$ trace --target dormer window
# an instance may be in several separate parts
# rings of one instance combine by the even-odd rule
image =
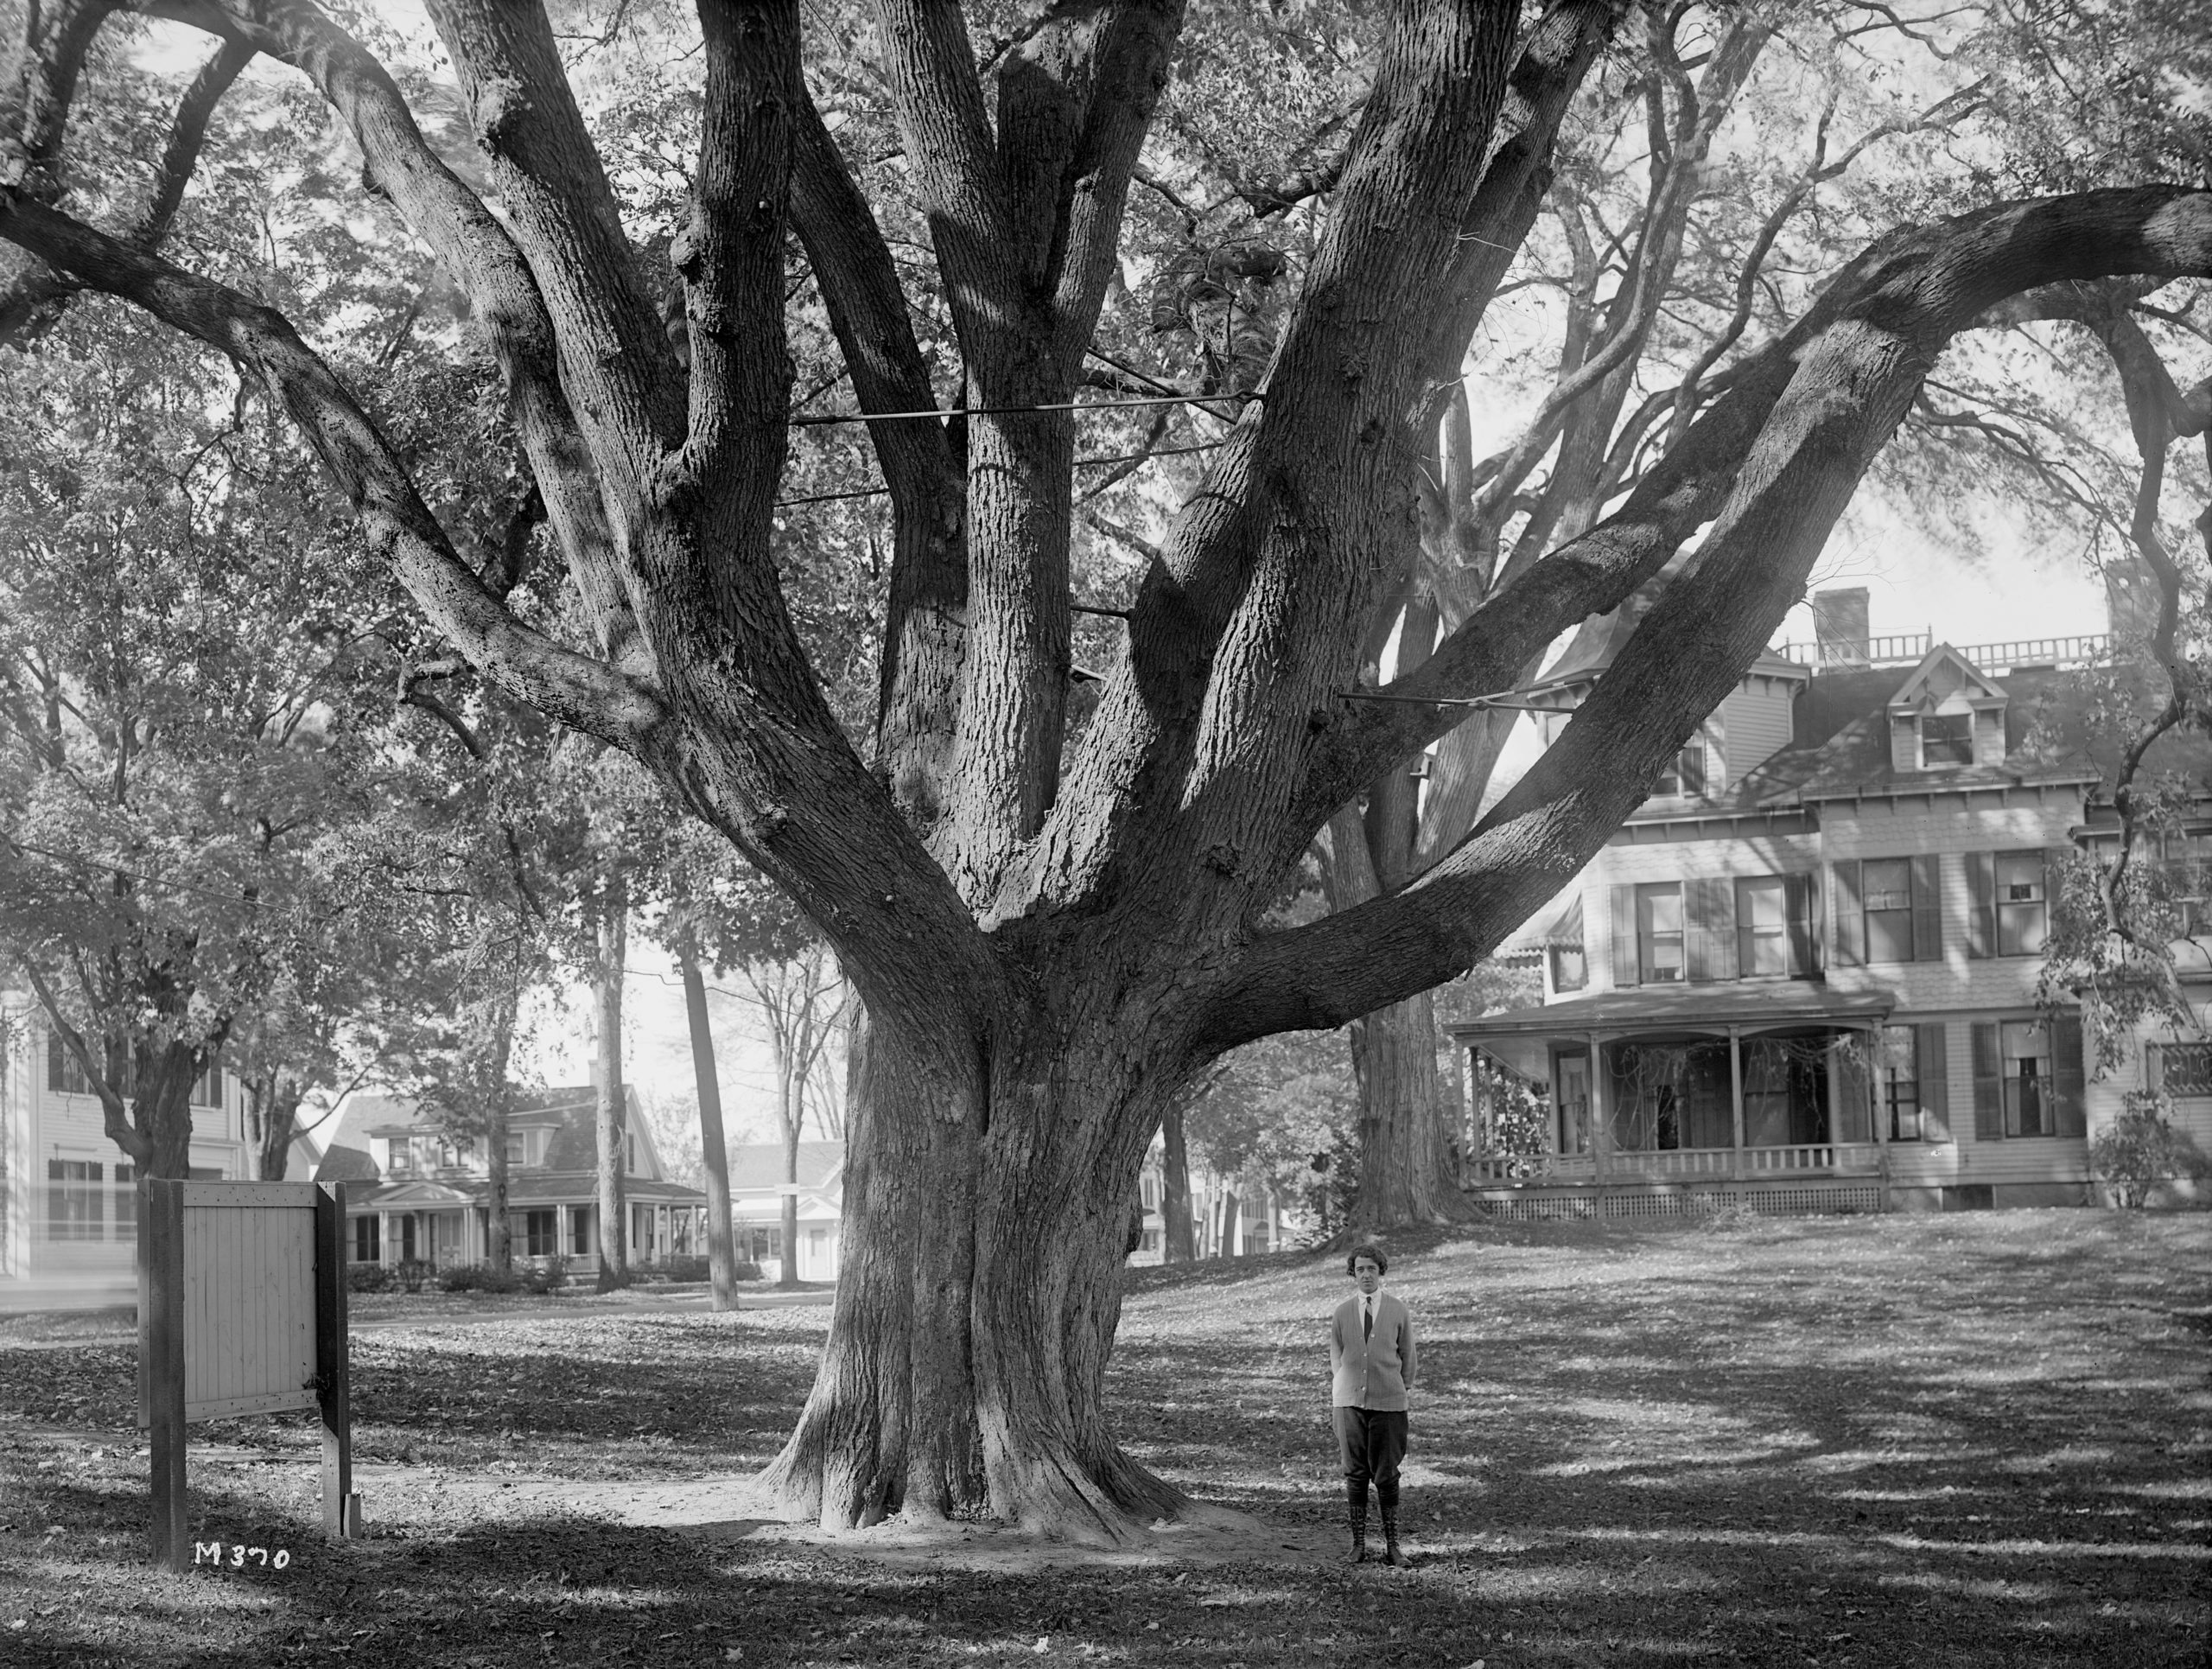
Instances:
[[[1678,797],[1702,795],[1707,788],[1707,762],[1703,742],[1698,741],[1685,748],[1662,770],[1655,789],[1656,795]]]
[[[1920,717],[1922,768],[1974,764],[1974,716],[1970,711],[1953,714],[1927,713]]]

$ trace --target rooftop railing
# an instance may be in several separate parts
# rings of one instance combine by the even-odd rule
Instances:
[[[1952,646],[1977,668],[1987,672],[2103,664],[2112,658],[2111,639],[2107,633]],[[1808,644],[1792,641],[1776,646],[1773,652],[1789,659],[1820,668],[1878,667],[1915,664],[1926,656],[1936,641],[1931,631]]]

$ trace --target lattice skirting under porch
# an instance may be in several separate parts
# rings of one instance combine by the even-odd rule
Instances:
[[[1480,1193],[1474,1196],[1489,1215],[1507,1221],[1616,1220],[1706,1215],[1722,1211],[1740,1210],[1776,1216],[1879,1213],[1883,1207],[1878,1185],[1869,1183],[1805,1184],[1773,1188],[1718,1188],[1658,1191],[1629,1191],[1548,1194]]]

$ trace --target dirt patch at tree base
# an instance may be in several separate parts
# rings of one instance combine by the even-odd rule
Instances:
[[[1306,1526],[1278,1525],[1230,1509],[1198,1502],[1182,1519],[1154,1523],[1130,1542],[1111,1547],[1038,1537],[1006,1526],[958,1520],[931,1524],[893,1520],[856,1531],[830,1532],[778,1518],[750,1474],[715,1475],[689,1480],[602,1481],[497,1477],[405,1467],[362,1467],[355,1473],[372,1532],[380,1496],[394,1518],[406,1513],[408,1502],[431,1497],[446,1511],[470,1507],[488,1518],[563,1516],[632,1528],[677,1531],[717,1543],[776,1544],[902,1568],[1025,1574],[1055,1569],[1148,1569],[1261,1564],[1309,1565],[1339,1562],[1344,1553],[1341,1536]]]

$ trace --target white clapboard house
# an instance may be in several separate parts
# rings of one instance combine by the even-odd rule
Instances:
[[[441,1266],[484,1262],[490,1231],[488,1161],[481,1143],[448,1135],[432,1112],[414,1098],[357,1093],[347,1099],[315,1175],[318,1181],[346,1182],[349,1257],[356,1263],[393,1264],[418,1262]],[[574,1273],[596,1271],[601,1244],[597,1187],[594,1088],[582,1085],[520,1094],[510,1114],[507,1142],[509,1219],[513,1254],[519,1260],[565,1259]],[[630,1090],[624,1164],[630,1262],[644,1267],[704,1252],[704,1194],[669,1180]]]
[[[1462,1052],[1461,1082],[1518,1085],[1540,1097],[1545,1152],[1505,1152],[1484,1137],[1495,1108],[1471,1106],[1466,1182],[1504,1215],[1654,1216],[1735,1203],[1771,1212],[2091,1202],[2088,1137],[2132,1088],[2164,1087],[2186,1137],[2212,1154],[2212,1032],[2164,1027],[2130,1039],[2121,1068],[2100,1079],[2088,1072],[2079,1017],[2039,1013],[2037,991],[2057,868],[2065,854],[2118,838],[2081,669],[2107,657],[2103,637],[1968,647],[1868,636],[1863,590],[1818,599],[1823,640],[1802,655],[1764,654],[1657,784],[1657,790],[1522,936],[1544,965],[1544,1001],[1454,1028],[1456,1043],[1505,1072],[1474,1073]],[[2174,736],[2150,763],[2190,775],[2201,788],[2183,831],[2145,852],[2190,898],[2176,955],[2193,1009],[2211,1023],[2212,753],[2200,738]],[[1604,672],[1621,637],[1617,623],[1591,633],[1546,683],[1548,741]]]

